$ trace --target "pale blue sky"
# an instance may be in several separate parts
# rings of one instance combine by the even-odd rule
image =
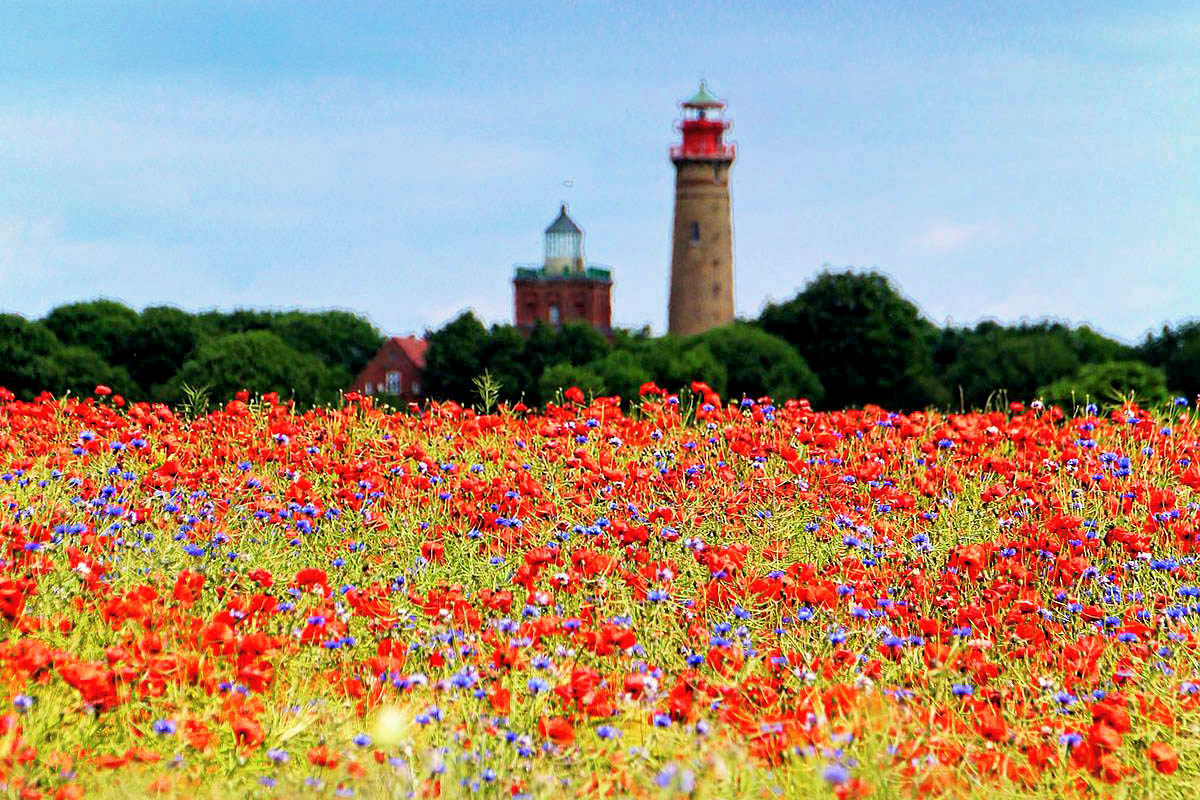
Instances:
[[[615,267],[614,323],[665,328],[673,173],[666,154],[680,100],[702,76],[727,100],[739,153],[733,179],[737,311],[754,316],[768,298],[788,298],[825,264],[880,268],[937,323],[1053,316],[1090,324],[1131,341],[1165,322],[1200,316],[1200,11],[1194,3],[1102,3],[499,2],[25,2],[0,4],[0,309],[36,316],[63,302],[104,295],[142,306],[348,308],[365,314],[388,333],[420,332],[471,306],[488,322],[511,319],[511,264],[541,259],[541,233],[564,198],[587,233],[588,258]]]

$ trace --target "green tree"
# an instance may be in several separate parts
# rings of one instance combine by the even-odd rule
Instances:
[[[196,319],[202,336],[206,338],[215,338],[226,334],[246,332],[254,330],[272,330],[282,312],[251,309],[236,309],[229,312],[214,310],[199,314]]]
[[[1108,362],[1137,360],[1138,356],[1136,349],[1105,336],[1086,326],[1071,328],[1056,322],[1050,328],[1064,330],[1072,348],[1082,364],[1097,364]]]
[[[185,387],[205,388],[212,400],[226,403],[242,388],[256,393],[278,392],[281,398],[292,398],[302,405],[335,401],[343,387],[343,371],[330,369],[312,354],[298,352],[269,331],[256,330],[227,335],[201,342],[166,388],[166,394],[173,403],[184,400]]]
[[[946,383],[956,395],[961,387],[962,402],[969,408],[983,406],[995,393],[1002,392],[1011,400],[1027,401],[1034,399],[1038,388],[1061,378],[1074,375],[1082,363],[1067,336],[1044,325],[1027,325],[1008,327],[989,321],[980,324],[964,335],[946,375]]]
[[[1158,336],[1148,336],[1137,351],[1141,359],[1164,370],[1168,384],[1171,389],[1189,397],[1200,395],[1200,321],[1192,321],[1173,328],[1165,325]]]
[[[0,387],[6,388],[22,399],[28,400],[45,389],[55,388],[46,383],[47,377],[40,370],[46,365],[41,360],[50,355],[62,346],[53,333],[42,322],[31,322],[16,314],[0,314]]]
[[[593,327],[585,323],[565,323],[558,330],[555,337],[555,362],[564,360],[571,364],[584,365],[603,357],[611,349],[607,339]]]
[[[118,302],[103,299],[76,303],[56,307],[42,320],[64,346],[82,346],[91,349],[105,361],[114,364],[123,365],[129,362],[128,350],[130,337],[139,325],[139,316],[136,311]]]
[[[677,392],[687,389],[693,381],[703,381],[719,393],[724,394],[728,380],[728,372],[724,364],[720,363],[702,338],[694,337],[686,339],[669,335],[656,338],[643,334],[615,338],[614,349],[630,352],[649,373],[651,380],[666,391]]]
[[[139,316],[137,326],[129,333],[126,345],[126,361],[124,365],[138,384],[147,390],[151,399],[162,399],[163,386],[176,374],[195,347],[199,337],[199,327],[194,316],[179,309],[167,306],[145,308]]]
[[[718,363],[725,367],[727,378],[724,394],[731,398],[746,396],[754,398],[766,395],[780,401],[790,398],[808,398],[815,404],[820,403],[824,393],[822,382],[796,350],[781,338],[767,333],[758,327],[745,323],[733,323],[700,334],[696,339],[708,348]]]
[[[533,375],[525,358],[525,339],[516,327],[509,325],[494,325],[490,330],[483,358],[486,370],[500,386],[499,393],[500,400],[510,402],[536,402],[532,396],[539,394],[535,379],[541,375]]]
[[[678,392],[690,387],[692,380],[705,382],[722,394],[728,394],[729,378],[729,371],[726,365],[720,361],[706,342],[702,340],[681,348],[664,364],[664,371],[657,377],[657,383],[663,388]]]
[[[582,390],[585,396],[589,397],[606,394],[603,378],[587,367],[573,364],[563,361],[544,370],[539,380],[539,390],[547,402],[554,400],[557,392],[574,386]]]
[[[1127,360],[1085,365],[1073,376],[1059,379],[1038,389],[1037,393],[1046,403],[1058,405],[1069,411],[1088,402],[1111,404],[1119,403],[1131,395],[1142,407],[1166,402],[1169,398],[1167,379],[1163,370],[1138,361]]]
[[[523,352],[523,359],[530,378],[530,391],[525,403],[536,405],[545,402],[548,398],[541,395],[540,378],[546,368],[559,361],[556,331],[539,320],[534,325],[525,341]]]
[[[60,397],[68,392],[79,397],[91,396],[98,385],[106,385],[116,393],[136,399],[141,396],[142,391],[124,367],[111,365],[96,352],[86,347],[75,345],[57,348],[49,354],[36,359],[34,368],[43,387]]]
[[[384,340],[380,331],[366,319],[346,311],[303,312],[292,311],[280,314],[271,320],[270,329],[286,343],[298,351],[315,355],[328,366],[339,368],[352,379],[378,351]]]
[[[966,341],[973,333],[972,329],[949,326],[939,331],[932,348],[932,358],[934,371],[944,382],[948,391],[955,396],[951,399],[957,403],[957,387],[944,380],[958,359],[959,352]]]
[[[634,354],[626,350],[616,350],[587,365],[587,369],[599,377],[603,385],[603,395],[619,395],[625,402],[636,402],[639,398],[642,384],[652,379],[649,371]]]
[[[527,337],[513,326],[497,325],[488,330],[468,311],[438,330],[427,334],[428,342],[424,383],[430,396],[464,402],[475,396],[474,379],[486,371],[501,384],[500,399],[511,402],[520,400],[533,406],[553,398],[542,393],[541,377],[549,366],[564,363],[582,367],[603,358],[610,350],[607,338],[586,324],[568,323],[557,329],[537,323]]]
[[[934,373],[932,354],[939,333],[914,304],[902,297],[885,276],[875,272],[833,272],[826,270],[809,282],[801,292],[785,303],[768,305],[757,321],[765,331],[780,337],[795,348],[825,388],[824,405],[837,408],[876,403],[895,408],[919,408],[930,404],[945,405],[950,397]]]
[[[959,400],[969,407],[979,407],[994,393],[1002,389],[1011,400],[1030,400],[1039,388],[1059,379],[1074,377],[1081,365],[1136,359],[1133,349],[1083,326],[1075,329],[1058,322],[1025,323],[1015,326],[1005,326],[990,320],[971,328],[948,328],[942,331],[934,356],[936,366],[957,405]]]
[[[439,399],[447,399],[466,404],[474,394],[473,380],[487,369],[487,353],[490,338],[488,332],[475,316],[469,311],[464,313],[437,331],[427,333],[427,346],[422,384],[427,395]]]

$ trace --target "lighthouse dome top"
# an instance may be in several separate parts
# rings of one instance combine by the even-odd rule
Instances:
[[[547,274],[582,273],[586,268],[583,243],[584,233],[581,227],[568,215],[566,203],[562,203],[558,217],[546,228],[544,237],[545,247],[545,255],[544,268]]]
[[[582,234],[582,230],[574,220],[569,216],[566,203],[562,203],[560,207],[560,212],[553,222],[545,230],[545,234]]]
[[[723,108],[726,104],[710,92],[705,81],[702,80],[696,93],[689,98],[683,101],[681,105],[686,108]]]

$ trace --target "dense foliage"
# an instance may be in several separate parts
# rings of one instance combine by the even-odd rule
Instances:
[[[1167,383],[1163,370],[1137,361],[1108,361],[1100,363],[1084,365],[1074,376],[1062,378],[1038,390],[1038,395],[1047,402],[1067,408],[1074,408],[1086,397],[1108,404],[1119,403],[1125,396],[1132,395],[1142,404],[1161,404],[1168,399]]]
[[[1017,404],[986,414],[815,412],[804,402],[724,401],[701,382],[678,398],[648,387],[633,412],[574,390],[539,414],[504,406],[487,415],[434,403],[417,414],[385,414],[354,394],[343,407],[299,412],[273,395],[241,398],[202,416],[99,397],[23,403],[0,391],[0,677],[9,705],[0,715],[0,785],[13,797],[433,797],[898,797],[1193,798],[1200,758],[1200,660],[1196,632],[1200,423],[1186,406],[1086,408],[1079,417]]]
[[[840,408],[871,402],[885,402],[895,407],[922,408],[931,405],[944,406],[950,398],[934,374],[932,354],[938,331],[911,302],[901,297],[879,273],[823,272],[791,300],[780,305],[770,304],[762,311],[759,325],[793,345],[820,377],[826,389],[826,401],[830,407]]]
[[[805,396],[819,401],[823,393],[820,382],[796,351],[784,341],[753,326],[740,323],[683,339],[617,331],[611,342],[588,325],[568,323],[555,330],[539,323],[526,338],[515,327],[495,325],[489,331],[468,311],[438,331],[429,333],[424,382],[431,397],[470,400],[476,396],[475,378],[486,372],[501,385],[500,399],[532,405],[554,400],[557,392],[573,385],[592,395],[618,395],[633,399],[647,381],[677,387],[696,379],[705,380],[715,391],[740,396]]]
[[[67,392],[85,396],[100,383],[131,399],[178,403],[188,398],[187,388],[226,401],[239,389],[279,393],[306,405],[335,400],[381,345],[384,337],[368,321],[348,312],[253,311],[211,312],[195,315],[170,307],[151,307],[139,312],[107,299],[66,305],[53,309],[44,319],[32,322],[13,314],[0,315],[0,384],[26,401],[44,390],[60,396]]]
[[[1165,326],[1157,336],[1148,336],[1137,352],[1143,362],[1161,367],[1164,371],[1168,385],[1192,395],[1200,391],[1200,322],[1192,321],[1175,328]]]
[[[1089,329],[1050,321],[1009,325],[986,321],[972,327],[936,327],[880,273],[825,270],[787,302],[768,304],[757,318],[691,337],[652,337],[648,331],[615,330],[609,338],[586,325],[538,326],[524,333],[509,325],[485,326],[468,311],[426,335],[429,341],[422,387],[431,398],[471,403],[480,398],[478,380],[487,373],[501,400],[538,407],[572,384],[590,395],[634,397],[645,382],[676,391],[699,379],[724,396],[804,396],[817,408],[848,408],[877,403],[900,409],[978,409],[1041,397],[1070,405],[1200,393],[1200,321],[1165,328],[1133,348]],[[58,307],[40,321],[0,314],[0,384],[27,400],[41,392],[84,394],[100,383],[129,398],[172,403],[190,402],[197,388],[214,400],[226,401],[237,388],[278,393],[305,406],[335,402],[382,343],[381,333],[365,320],[347,312],[212,311],[195,315],[171,307],[153,307],[137,312],[113,301],[101,300]]]
[[[1200,393],[1200,322],[1166,329],[1135,349],[1088,329],[1050,321],[1006,326],[989,320],[972,327],[936,327],[881,274],[825,271],[787,302],[767,305],[758,319],[682,339],[618,330],[609,342],[588,327],[567,325],[556,331],[539,325],[526,340],[513,326],[485,327],[469,312],[431,333],[426,382],[432,397],[465,401],[476,397],[474,378],[487,371],[501,384],[503,398],[532,405],[552,400],[561,389],[574,384],[589,394],[632,397],[645,381],[676,391],[695,378],[706,382],[722,394],[755,398],[764,395],[805,397],[820,408],[862,407],[874,403],[905,409],[936,408],[976,409],[1013,400],[1031,401],[1052,386],[1055,400],[1083,406],[1090,400],[1106,402],[1131,396],[1158,401],[1170,391],[1191,396]],[[1129,368],[1139,360],[1147,369]],[[754,335],[756,327],[772,336]]]

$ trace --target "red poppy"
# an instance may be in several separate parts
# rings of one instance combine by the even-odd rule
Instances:
[[[1172,774],[1178,769],[1179,763],[1178,754],[1172,746],[1164,742],[1159,741],[1151,744],[1146,751],[1147,757],[1156,771],[1162,774]]]
[[[558,717],[548,718],[543,716],[538,719],[538,731],[545,738],[557,745],[567,747],[572,745],[576,739],[574,729],[570,722],[564,718]]]
[[[340,755],[335,751],[330,749],[325,745],[320,745],[310,748],[307,752],[306,757],[310,764],[321,767],[330,768],[335,768],[340,762]]]
[[[229,723],[234,735],[235,742],[240,749],[245,750],[255,749],[261,745],[265,737],[264,731],[260,723],[252,717],[239,714],[231,718]]]

